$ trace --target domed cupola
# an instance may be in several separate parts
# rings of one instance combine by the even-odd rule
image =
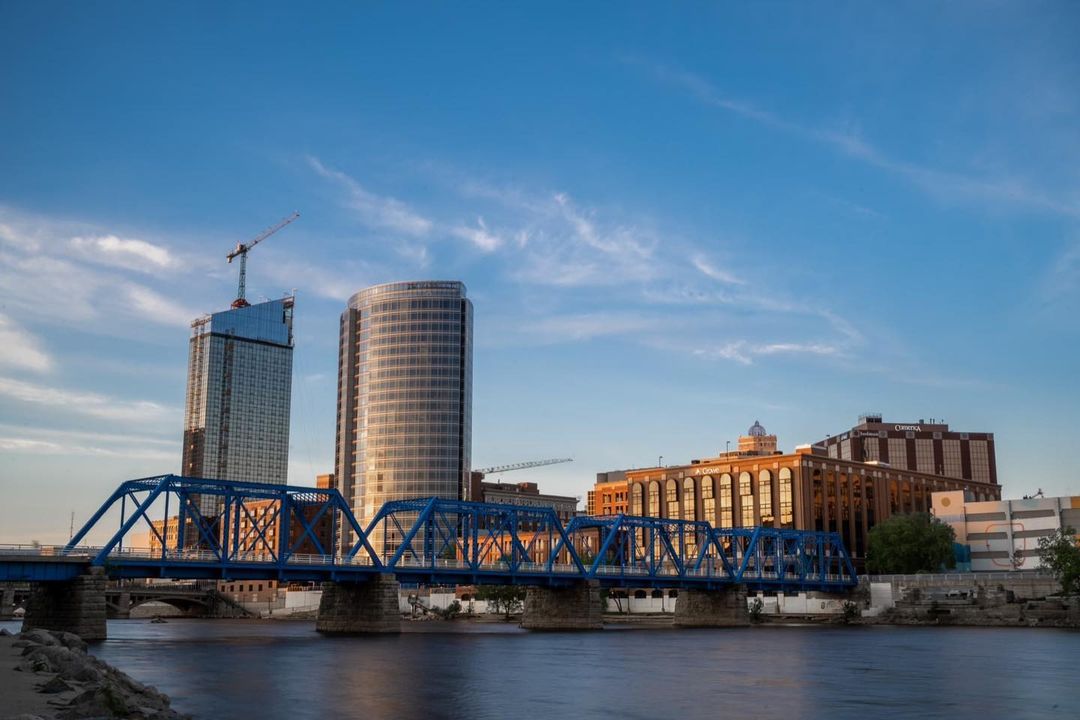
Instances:
[[[747,435],[753,437],[764,437],[768,435],[766,430],[756,419],[754,423],[749,429]]]

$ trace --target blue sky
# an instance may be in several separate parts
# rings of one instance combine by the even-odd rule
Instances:
[[[477,466],[572,455],[575,463],[505,476],[582,497],[598,471],[708,456],[759,419],[786,449],[850,427],[865,410],[903,421],[942,417],[957,429],[995,432],[1004,495],[1080,493],[1073,457],[1078,425],[1080,326],[1080,7],[1071,2],[742,4],[624,5],[616,12],[573,4],[321,4],[315,9],[280,4],[8,3],[0,11],[0,542],[66,540],[70,511],[82,520],[122,479],[178,470],[189,320],[227,306],[235,291],[235,268],[223,262],[229,249],[296,209],[303,217],[251,253],[247,286],[251,299],[298,292],[290,480],[303,485],[332,466],[338,316],[348,295],[369,284],[406,279],[462,279],[476,307],[473,456]]]

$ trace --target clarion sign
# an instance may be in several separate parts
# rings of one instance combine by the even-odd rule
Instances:
[[[895,425],[894,428],[898,431],[921,431],[921,427],[918,425]]]

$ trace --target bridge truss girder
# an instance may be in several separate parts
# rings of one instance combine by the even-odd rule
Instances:
[[[855,570],[838,534],[768,528],[715,528],[705,522],[628,516],[576,517],[564,525],[552,508],[427,498],[387,502],[363,529],[337,490],[226,481],[163,475],[124,482],[58,554],[54,560],[73,559],[86,551],[78,547],[110,510],[120,507],[120,526],[104,546],[89,551],[88,563],[106,567],[111,577],[135,577],[363,581],[379,573],[395,573],[404,581],[434,584],[528,584],[558,586],[589,580],[611,587],[663,587],[712,588],[742,583],[756,589],[844,589],[856,584]],[[134,528],[145,525],[157,540],[155,552],[133,551],[123,545]],[[358,539],[346,554],[335,553],[339,538],[348,531]],[[209,496],[221,512],[210,517],[198,510]],[[154,526],[149,513],[163,507],[164,532]],[[175,534],[167,533],[170,512],[178,516]],[[330,537],[320,536],[318,524],[329,521]],[[264,500],[263,512],[255,513],[247,503]],[[299,553],[303,546],[315,549],[315,553]]]

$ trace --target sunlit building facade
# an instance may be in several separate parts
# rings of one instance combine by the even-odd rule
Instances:
[[[612,471],[610,472],[597,473],[596,483],[592,489],[588,491],[587,499],[586,514],[592,516],[602,516],[622,514],[628,513],[628,485],[625,471]]]
[[[836,459],[885,464],[892,468],[983,483],[998,484],[994,435],[986,432],[962,432],[953,430],[941,420],[909,422],[885,422],[881,414],[868,414],[859,418],[859,423],[847,431],[828,437],[823,443],[829,456]]]
[[[189,342],[189,360],[181,472],[184,476],[276,484],[286,484],[288,476],[293,340],[292,330],[294,297],[280,299],[232,309],[200,318],[192,323],[192,335]],[[200,500],[200,510],[205,513],[217,513],[216,499],[207,497]]]
[[[869,529],[892,514],[931,511],[931,493],[948,490],[964,490],[979,501],[1000,499],[1000,486],[987,482],[977,482],[891,468],[882,465],[830,458],[824,445],[800,446],[792,454],[776,450],[776,439],[756,423],[740,441],[740,449],[684,465],[627,470],[630,514],[706,521],[717,527],[770,527],[838,532],[856,560],[864,557]]]
[[[335,484],[364,525],[386,501],[433,496],[456,499],[469,496],[471,451],[472,343],[473,307],[461,282],[423,281],[378,285],[356,293],[341,316]],[[377,545],[383,541],[381,528],[376,528],[371,539]]]

